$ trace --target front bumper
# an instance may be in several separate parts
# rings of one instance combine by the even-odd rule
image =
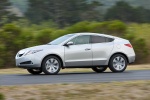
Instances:
[[[33,54],[29,55],[23,56],[20,57],[16,56],[16,66],[22,68],[28,69],[29,68],[40,68],[41,66],[41,61],[39,57]]]

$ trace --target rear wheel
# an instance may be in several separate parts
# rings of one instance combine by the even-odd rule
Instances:
[[[127,60],[125,56],[121,54],[115,54],[117,55],[113,55],[110,60],[109,65],[110,70],[113,72],[122,72],[126,69],[127,65]]]
[[[27,69],[28,72],[34,75],[37,75],[43,72],[42,71],[41,69]]]
[[[107,68],[108,67],[93,67],[92,70],[98,73],[100,73],[104,72]]]
[[[61,67],[61,63],[59,59],[60,58],[58,58],[55,56],[49,56],[45,58],[42,64],[42,69],[44,73],[48,75],[52,75],[56,74],[60,71]]]

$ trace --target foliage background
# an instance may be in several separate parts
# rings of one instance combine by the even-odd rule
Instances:
[[[59,0],[53,1],[55,0],[44,0],[46,1],[38,0],[24,0],[20,0],[17,4],[17,0],[13,0],[10,2],[7,0],[1,0],[0,7],[0,11],[4,11],[0,13],[0,68],[15,67],[15,56],[17,52],[21,49],[42,44],[46,44],[56,38],[66,34],[80,32],[90,32],[103,33],[111,35],[117,36],[128,39],[132,44],[135,50],[136,54],[136,60],[135,64],[144,63],[149,63],[150,57],[149,51],[150,49],[150,23],[149,25],[150,19],[150,10],[146,8],[137,6],[137,2],[133,0],[127,0],[129,3],[122,1],[118,1],[117,3],[113,2],[112,6],[109,6],[109,9],[103,9],[103,3],[95,1],[90,3],[85,0],[64,0],[59,6]],[[19,16],[11,10],[7,10],[12,4],[13,1],[13,5],[17,6],[22,11],[24,16]],[[52,3],[56,6],[52,6],[47,9],[49,2],[50,5]],[[113,0],[105,0],[105,4],[110,2]],[[74,4],[76,4],[76,8],[69,8]],[[135,2],[134,6],[130,5],[132,3],[131,1]],[[25,2],[29,3],[27,8],[26,4],[22,4]],[[50,14],[45,13],[43,11],[50,12]],[[64,8],[64,5],[67,1],[67,4]],[[36,15],[34,18],[32,14]],[[125,16],[129,14],[131,16]],[[142,2],[138,4],[143,4]]]

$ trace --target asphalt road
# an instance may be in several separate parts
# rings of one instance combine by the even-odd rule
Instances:
[[[126,71],[122,73],[113,73],[109,72],[99,73],[90,72],[78,73],[60,73],[57,75],[43,75],[45,74],[39,75],[23,74],[1,75],[0,76],[0,85],[16,85],[33,84],[45,84],[62,83],[84,83],[101,82],[105,82],[120,81],[137,80],[150,80],[150,70],[140,70],[136,71]]]

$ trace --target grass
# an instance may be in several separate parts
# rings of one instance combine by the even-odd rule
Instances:
[[[2,93],[5,95],[6,99],[7,100],[77,100],[75,99],[82,100],[91,100],[150,100],[150,81],[129,81],[127,82],[121,82],[103,83],[97,83],[79,84],[60,84],[42,85],[33,85],[15,86],[0,86],[0,93]]]
[[[0,69],[0,74],[28,74],[27,70],[26,69],[16,68],[10,68],[8,69]],[[127,68],[127,70],[149,70],[150,68],[150,64],[145,64],[143,65],[129,65]],[[81,68],[83,69],[79,68],[75,68],[71,69],[64,69],[59,72],[63,72],[67,73],[74,72],[92,72],[92,69],[88,68],[90,69],[86,68]],[[107,71],[110,71],[108,68]]]
[[[41,85],[29,85],[11,86],[0,86],[0,100],[46,100],[77,100],[75,99],[82,100],[86,100],[88,97],[88,100],[134,100],[150,100],[150,81],[129,81],[127,82],[120,82],[104,83],[100,83],[74,84],[63,83],[61,84],[53,84],[47,85],[49,84]],[[11,68],[9,69],[0,69],[0,74],[28,74],[28,73],[25,69],[15,68]],[[143,65],[129,65],[127,68],[127,70],[148,70],[150,69],[150,65],[149,64],[145,65],[147,64]],[[89,69],[63,69],[65,70],[61,70],[61,72],[67,72],[65,73],[72,72],[90,72],[93,70]],[[106,70],[109,71],[111,70]]]

